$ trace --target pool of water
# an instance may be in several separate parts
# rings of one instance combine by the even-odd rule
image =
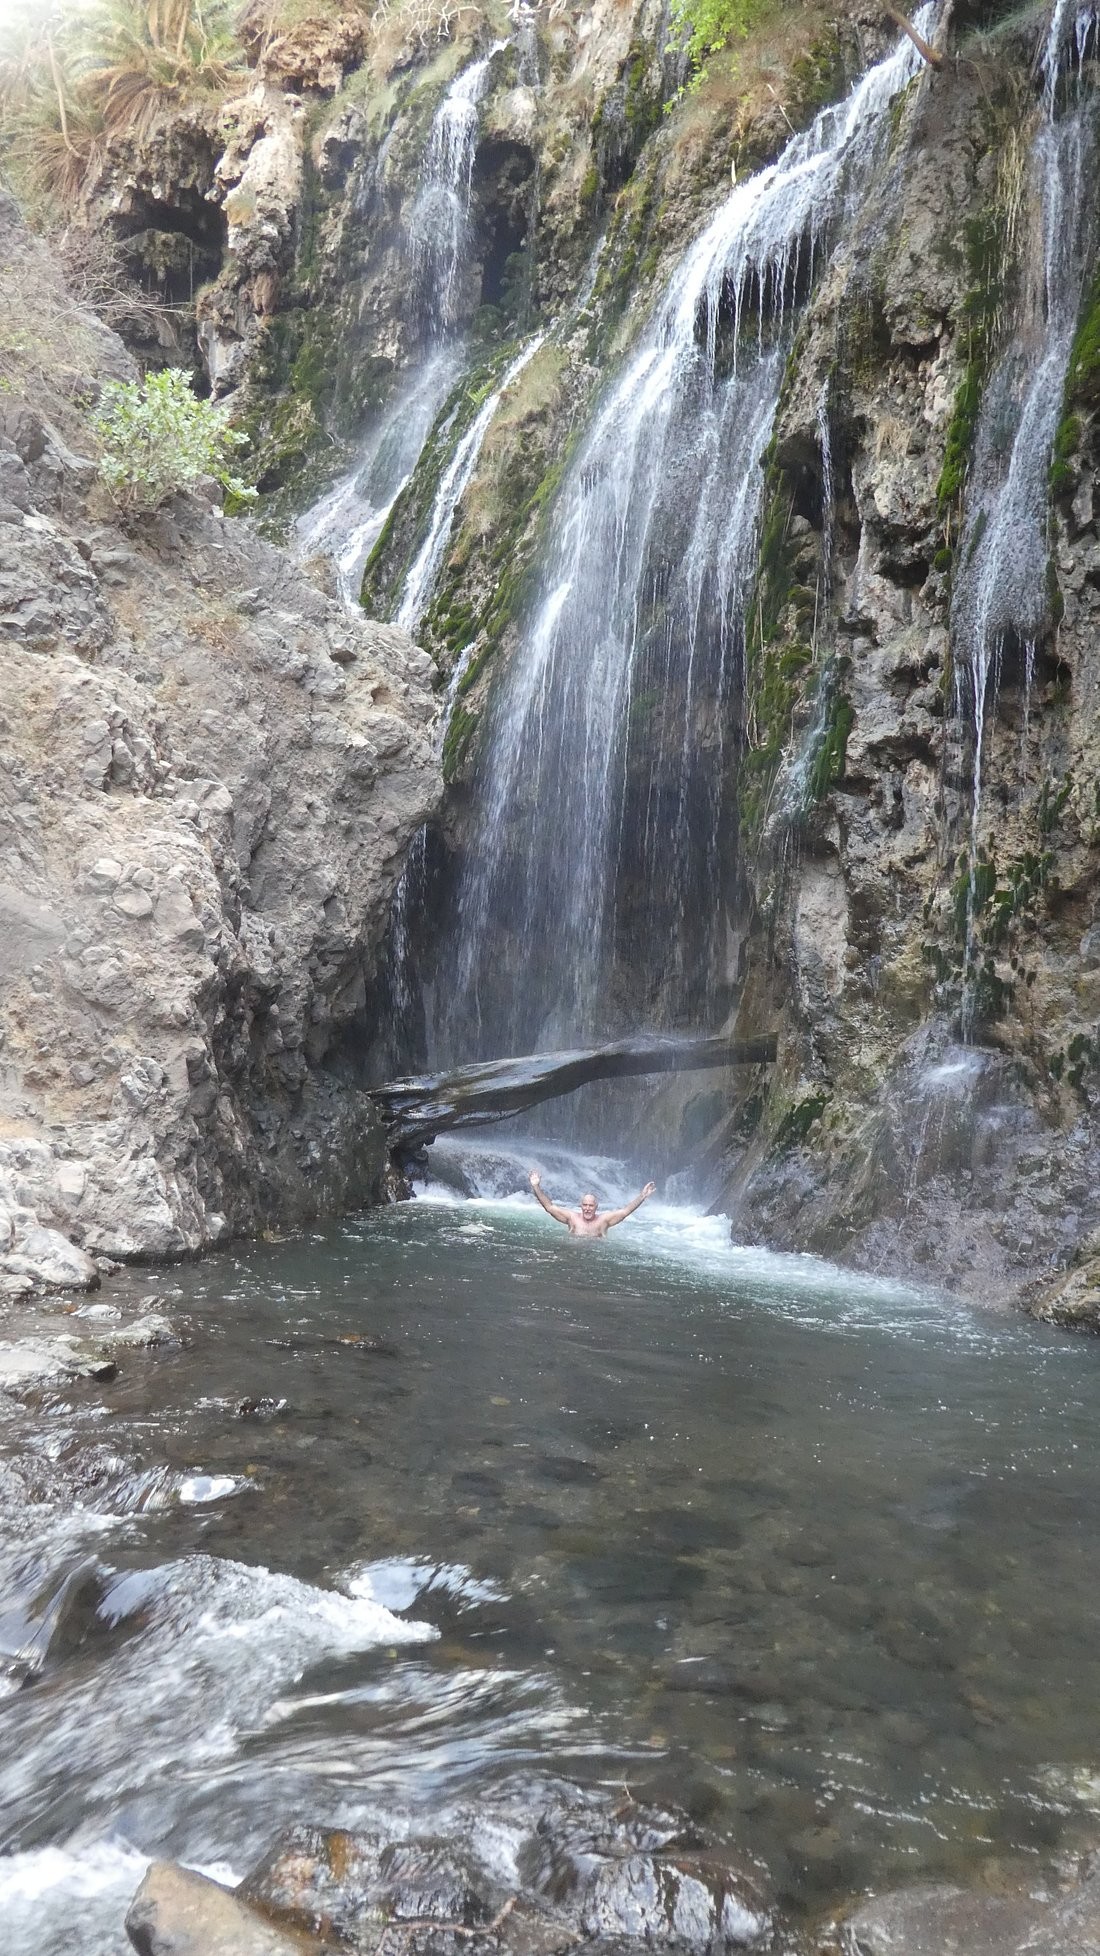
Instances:
[[[122,1956],[121,1914],[151,1852],[241,1874],[283,1824],[297,1819],[419,1830],[522,1767],[676,1800],[763,1866],[781,1911],[795,1924],[851,1892],[939,1874],[970,1875],[983,1857],[1043,1854],[1100,1834],[1100,1664],[1095,1581],[1100,1532],[1097,1346],[807,1259],[731,1247],[726,1223],[654,1201],[603,1244],[574,1243],[523,1194],[469,1200],[437,1186],[415,1202],[299,1239],[244,1248],[125,1286],[158,1294],[188,1342],[128,1357],[116,1382],[76,1386],[0,1423],[0,1646],[14,1655],[0,1713],[0,1898],[11,1956]],[[584,1179],[614,1188],[614,1165],[585,1164]]]

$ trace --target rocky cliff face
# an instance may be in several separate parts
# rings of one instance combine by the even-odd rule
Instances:
[[[1043,276],[1041,185],[1027,161],[1044,113],[1032,77],[1043,12],[980,29],[961,21],[959,58],[901,108],[889,173],[811,304],[792,360],[771,458],[760,581],[767,624],[750,643],[747,688],[761,766],[743,808],[742,854],[752,894],[740,1028],[781,1018],[783,1065],[744,1100],[725,1139],[737,1162],[728,1187],[743,1223],[766,1239],[995,1295],[1024,1291],[1060,1316],[1058,1268],[1088,1258],[1100,1219],[1098,1200],[1095,783],[1100,554],[1092,489],[1098,457],[1084,359],[1072,361],[1049,500],[1050,588],[1031,591],[1039,626],[1004,624],[976,715],[965,582],[990,539],[973,520],[983,489],[979,392],[990,403],[994,362],[1017,342],[1035,364],[1042,346],[1025,328],[1027,283]],[[1077,80],[1096,143],[1089,67]],[[1049,447],[1033,459],[1045,508]],[[1016,433],[1011,416],[993,435],[1003,457]],[[1026,524],[1018,521],[1013,549],[1028,550]]]
[[[1051,560],[1025,631],[1008,629],[979,688],[970,675],[965,593],[982,554],[982,483],[1012,439],[991,413],[999,362],[1038,360],[1045,217],[1032,152],[1045,114],[1037,66],[1051,10],[975,2],[952,9],[950,58],[895,102],[889,152],[863,205],[792,300],[802,307],[766,471],[757,574],[736,696],[737,762],[722,805],[737,811],[720,840],[730,968],[714,1006],[744,1035],[779,1026],[782,1062],[730,1098],[666,1096],[652,1110],[667,1132],[666,1167],[704,1164],[741,1234],[1004,1294],[1074,1273],[1060,1313],[1095,1315],[1097,990],[1095,674],[1100,555],[1093,487],[1097,462],[1095,232],[1050,485]],[[458,382],[374,550],[364,588],[372,609],[393,609],[448,461],[528,331],[547,335],[499,404],[458,507],[418,636],[456,690],[443,756],[450,794],[429,836],[419,945],[430,946],[471,846],[470,803],[488,767],[484,707],[516,657],[568,460],[596,401],[686,247],[728,193],[888,45],[882,13],[859,5],[769,9],[731,67],[665,111],[678,78],[651,6],[541,10],[520,29],[504,14],[463,12],[455,39],[418,48],[298,32],[214,126],[162,133],[163,157],[117,157],[104,194],[130,229],[160,200],[213,249],[197,311],[210,381],[234,399],[256,439],[269,515],[285,520],[354,454],[357,432],[398,390],[424,350],[403,267],[432,114],[462,64],[504,38],[480,112],[469,252],[457,304]],[[1095,39],[1086,34],[1072,83],[1096,124]],[[762,293],[746,327],[773,330]]]
[[[365,1001],[390,897],[410,838],[434,806],[437,788],[428,661],[401,632],[348,616],[211,497],[180,498],[158,517],[120,529],[97,489],[81,405],[103,373],[128,371],[122,346],[68,303],[52,269],[5,200],[0,209],[1,274],[35,317],[49,320],[57,359],[0,393],[0,649],[5,674],[0,719],[0,1083],[0,1283],[16,1291],[33,1280],[35,1227],[57,1227],[97,1257],[168,1257],[199,1249],[236,1232],[304,1220],[375,1195],[384,1167],[378,1127],[358,1086],[358,1053],[369,1032]]]

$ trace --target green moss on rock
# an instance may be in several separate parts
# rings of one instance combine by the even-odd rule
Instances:
[[[828,1105],[829,1097],[827,1089],[821,1088],[790,1105],[781,1116],[773,1137],[770,1153],[775,1156],[791,1150],[803,1144],[814,1126],[820,1121]]]
[[[1084,428],[1100,404],[1100,271],[1097,271],[1084,303],[1068,364],[1062,415],[1055,438],[1051,468],[1051,490],[1056,495],[1073,488],[1076,476],[1074,464]]]

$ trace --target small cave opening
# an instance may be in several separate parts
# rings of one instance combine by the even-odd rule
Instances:
[[[190,304],[199,286],[215,278],[221,269],[227,244],[228,228],[224,211],[195,188],[181,190],[178,202],[171,204],[133,191],[125,212],[114,215],[113,226],[127,264],[144,289],[171,305]]]
[[[520,322],[528,307],[531,276],[529,245],[536,161],[528,145],[509,139],[489,139],[478,147],[473,174],[476,252],[481,264],[480,306],[492,308],[510,322]]]
[[[822,257],[807,238],[771,262],[746,265],[738,275],[726,275],[719,296],[715,319],[719,372],[731,367],[739,339],[749,333],[767,343],[794,311],[808,300]],[[708,312],[705,298],[700,304],[695,326],[696,339],[702,343],[708,337]]]

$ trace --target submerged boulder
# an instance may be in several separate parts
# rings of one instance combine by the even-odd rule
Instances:
[[[1067,1895],[1052,1899],[1024,1892],[1009,1896],[975,1892],[948,1885],[923,1885],[863,1905],[840,1926],[839,1948],[845,1956],[1100,1956],[1100,1876],[1094,1876]]]

